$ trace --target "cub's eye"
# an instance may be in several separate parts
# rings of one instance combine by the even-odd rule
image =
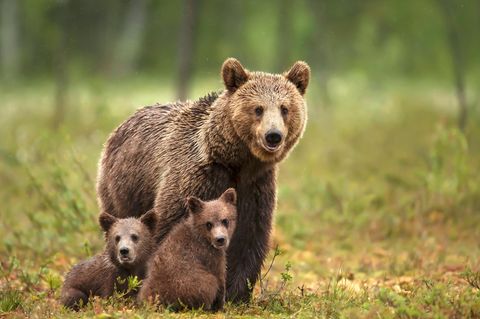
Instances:
[[[138,235],[134,234],[133,235],[132,233],[131,238],[133,242],[137,242],[139,238]]]
[[[255,112],[256,116],[261,116],[263,113],[263,108],[259,106],[258,105],[255,109]]]
[[[221,221],[224,226],[228,228],[229,224],[229,220],[228,219],[224,219]]]
[[[118,243],[120,241],[120,237],[118,234],[115,238],[116,243]]]
[[[210,222],[207,222],[206,225],[207,230],[211,230],[213,226],[214,225]]]
[[[288,108],[283,105],[281,107],[281,112],[282,116],[284,116],[288,115]]]

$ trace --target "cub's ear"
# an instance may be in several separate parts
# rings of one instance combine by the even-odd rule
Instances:
[[[233,188],[229,188],[222,194],[220,198],[225,202],[230,204],[232,205],[236,205],[237,197],[236,190]]]
[[[105,212],[103,212],[99,217],[99,222],[104,232],[108,232],[111,227],[118,219],[115,217]]]
[[[152,232],[156,229],[157,221],[157,216],[154,210],[153,209],[141,216],[140,221]]]
[[[304,95],[307,87],[309,83],[310,73],[310,68],[307,63],[302,61],[298,61],[291,67],[292,68],[283,75],[296,86],[301,95]]]
[[[234,58],[228,58],[223,64],[221,72],[225,86],[227,90],[233,93],[248,80],[248,71],[244,69],[244,68],[238,60]]]
[[[187,207],[190,213],[195,214],[199,213],[203,210],[204,206],[204,205],[203,201],[197,198],[192,196],[187,198]]]

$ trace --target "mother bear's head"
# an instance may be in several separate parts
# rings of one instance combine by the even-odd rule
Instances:
[[[270,74],[262,72],[251,72],[245,69],[237,59],[229,58],[223,64],[221,74],[228,93],[228,108],[230,112],[232,125],[237,135],[248,147],[253,155],[263,162],[279,162],[286,156],[302,135],[305,128],[307,117],[307,111],[304,97],[310,76],[310,67],[304,62],[296,62],[285,74]]]

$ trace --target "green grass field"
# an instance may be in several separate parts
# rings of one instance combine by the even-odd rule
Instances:
[[[100,251],[103,246],[102,235],[96,221],[98,214],[95,191],[96,166],[102,146],[109,133],[138,107],[173,100],[172,89],[164,83],[144,79],[127,83],[73,83],[69,92],[67,119],[57,131],[51,129],[54,89],[48,82],[1,91],[0,144],[0,317],[64,318],[85,317],[108,318],[190,317],[212,316],[216,317],[383,318],[480,318],[480,115],[473,113],[465,135],[455,128],[455,99],[449,89],[423,83],[373,87],[355,76],[331,83],[332,101],[328,107],[320,104],[314,82],[309,91],[309,120],[304,137],[288,159],[281,164],[272,251],[266,262],[261,283],[257,284],[251,305],[227,305],[224,312],[213,315],[200,311],[174,313],[138,307],[117,297],[107,300],[95,300],[77,314],[61,308],[57,301],[65,272],[76,262]],[[211,89],[221,89],[219,81],[208,81],[196,86],[191,96],[200,97]]]

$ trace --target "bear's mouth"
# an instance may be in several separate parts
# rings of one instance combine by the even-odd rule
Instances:
[[[278,145],[274,146],[269,146],[263,139],[259,139],[259,143],[263,149],[269,153],[276,153],[283,145],[283,143],[279,143]]]
[[[134,259],[132,257],[128,256],[119,256],[118,259],[121,264],[129,264],[133,263]]]
[[[225,244],[221,244],[221,245],[214,243],[212,243],[212,245],[215,249],[222,250],[227,248],[229,243],[228,244],[228,240]]]

